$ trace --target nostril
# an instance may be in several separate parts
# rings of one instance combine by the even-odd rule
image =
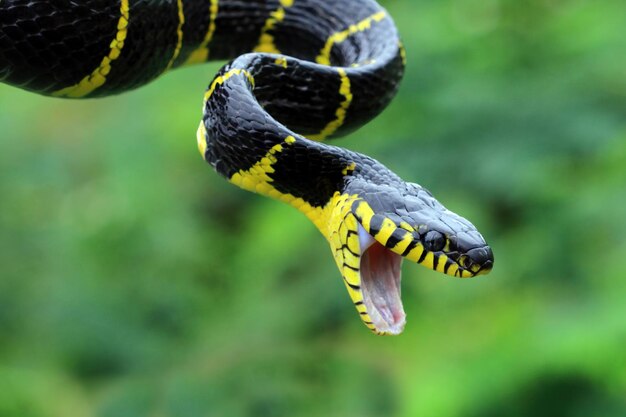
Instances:
[[[472,262],[481,266],[488,264],[486,263],[493,264],[494,259],[493,258],[493,252],[489,246],[484,246],[486,247],[472,249],[466,253],[472,261]]]
[[[432,252],[437,251],[441,251],[445,244],[445,239],[443,235],[439,232],[435,231],[429,231],[425,236],[424,241],[424,245],[425,249]]]

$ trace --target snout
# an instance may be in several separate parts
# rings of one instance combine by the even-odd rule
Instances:
[[[494,260],[493,253],[492,249],[488,246],[477,248],[472,249],[467,252],[466,264],[465,268],[472,272],[475,275],[479,275],[488,273],[493,267]]]

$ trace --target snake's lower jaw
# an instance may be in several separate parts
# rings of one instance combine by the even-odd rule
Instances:
[[[373,332],[380,335],[397,335],[403,331],[406,319],[401,300],[401,291],[400,287],[402,256],[388,249],[367,232],[357,219],[357,215],[353,212],[354,204],[361,201],[356,195],[337,193],[329,206],[331,210],[323,223],[328,226],[321,228],[328,240],[337,265],[349,294],[364,324]]]
[[[363,302],[375,332],[380,334],[395,335],[400,334],[403,330],[406,322],[406,318],[401,299],[401,266],[403,258],[384,247],[371,236],[359,224],[359,239],[361,255],[360,260],[361,290],[363,298]]]

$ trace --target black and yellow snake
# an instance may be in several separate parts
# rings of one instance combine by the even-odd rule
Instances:
[[[366,326],[377,334],[398,334],[404,329],[405,317],[400,297],[400,267],[403,258],[456,277],[471,277],[492,270],[493,253],[472,223],[445,208],[428,191],[415,183],[408,183],[370,157],[320,142],[326,138],[343,135],[365,124],[385,108],[395,94],[403,74],[405,54],[392,19],[374,0],[0,0],[0,81],[44,95],[71,98],[98,97],[119,93],[141,86],[172,68],[211,60],[234,59],[220,70],[204,94],[204,113],[197,134],[198,147],[204,159],[222,176],[240,187],[287,202],[306,214],[327,239],[350,296]]]

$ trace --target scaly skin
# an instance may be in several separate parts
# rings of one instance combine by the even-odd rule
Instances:
[[[380,113],[395,95],[404,70],[405,55],[392,18],[373,0],[269,0],[265,1],[219,0],[86,0],[78,3],[61,0],[0,0],[0,81],[44,95],[68,98],[99,97],[124,92],[142,85],[175,67],[217,59],[235,59],[221,69],[204,94],[204,115],[198,130],[198,145],[204,159],[220,174],[239,187],[286,202],[301,210],[326,237],[350,295],[364,323],[377,334],[398,334],[404,327],[404,315],[399,298],[399,264],[401,257],[455,277],[470,277],[490,271],[494,256],[477,229],[468,221],[444,208],[428,191],[418,185],[405,182],[371,157],[319,142],[324,139],[341,136],[360,127]],[[398,294],[385,295],[386,284]]]

